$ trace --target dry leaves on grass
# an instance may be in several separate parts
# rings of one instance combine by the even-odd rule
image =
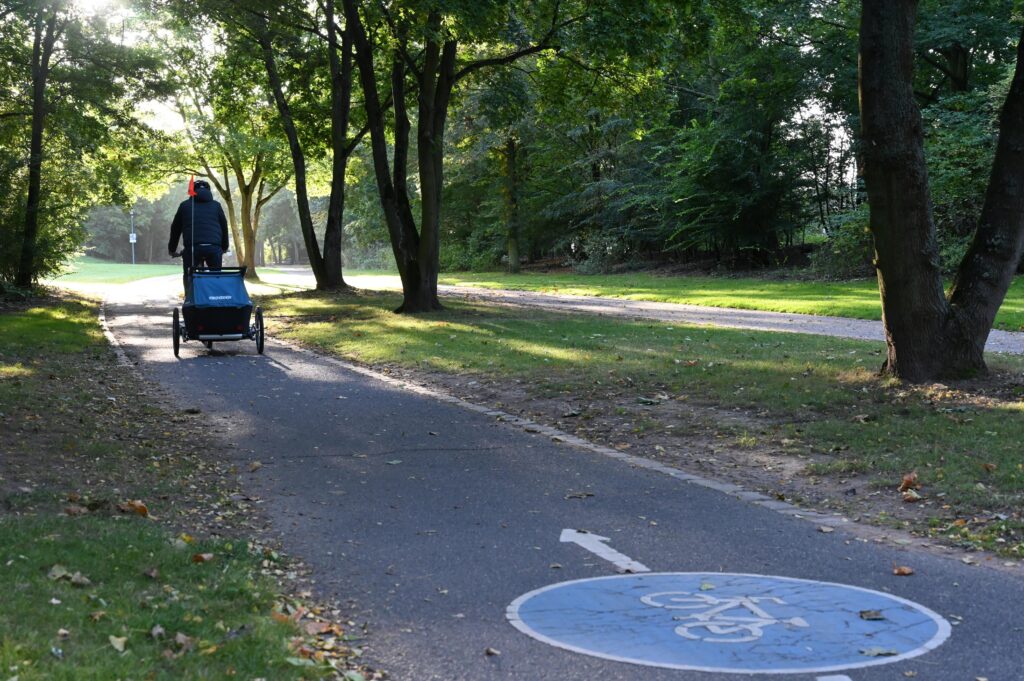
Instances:
[[[152,517],[146,504],[140,500],[128,500],[117,505],[118,510],[124,513],[134,513],[143,517],[152,518]]]
[[[909,576],[914,574],[913,568],[906,566],[897,566],[895,563],[893,566],[893,574],[897,576]]]

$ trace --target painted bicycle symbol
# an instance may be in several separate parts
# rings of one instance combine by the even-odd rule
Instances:
[[[785,605],[784,601],[776,597],[733,596],[721,598],[700,593],[680,592],[657,592],[641,597],[641,601],[650,606],[674,610],[701,610],[687,615],[675,616],[674,620],[683,622],[674,629],[677,635],[688,639],[719,643],[740,643],[758,640],[763,636],[765,627],[780,624],[796,627],[809,627],[808,623],[800,617],[781,619],[775,618],[759,604],[766,603]]]

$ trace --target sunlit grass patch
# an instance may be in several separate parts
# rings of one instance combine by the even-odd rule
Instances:
[[[85,303],[66,301],[54,306],[32,308],[22,312],[9,313],[0,315],[0,352],[21,353],[27,351],[43,353],[59,353],[80,352],[102,342],[103,336],[96,321],[96,307]]]
[[[34,370],[25,366],[20,362],[12,364],[4,364],[0,363],[0,380],[5,379],[24,378],[33,375]]]
[[[133,265],[129,263],[115,263],[88,257],[82,257],[69,264],[65,272],[55,277],[52,282],[59,284],[63,282],[87,284],[121,284],[148,278],[181,273],[181,264],[170,262],[166,264],[150,263],[140,263]]]

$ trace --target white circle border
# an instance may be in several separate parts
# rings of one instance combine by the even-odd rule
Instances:
[[[506,617],[516,629],[536,640],[561,649],[603,659],[643,666],[693,671],[742,674],[811,674],[855,669],[889,664],[916,657],[935,649],[945,642],[951,635],[951,627],[948,621],[929,608],[904,598],[880,591],[834,582],[747,573],[699,572],[659,572],[651,573],[626,574],[571,580],[551,584],[528,592],[515,599],[506,609]],[[530,599],[547,591],[578,583],[628,579],[650,576],[753,577],[800,583],[825,585],[877,595],[911,607],[932,619],[937,624],[937,631],[931,639],[919,647],[898,655],[881,657],[861,662],[815,668],[756,669],[740,669],[653,662],[646,660],[602,653],[558,641],[533,629],[519,615],[519,608]]]

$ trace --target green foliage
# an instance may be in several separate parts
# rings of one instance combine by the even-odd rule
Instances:
[[[858,207],[836,216],[829,222],[829,231],[826,241],[812,254],[812,267],[819,276],[830,279],[849,279],[874,275],[873,258],[873,243],[868,224],[868,212],[866,203]]]
[[[81,246],[86,236],[82,224],[90,206],[99,201],[126,201],[125,188],[134,172],[131,159],[146,155],[148,148],[162,137],[139,123],[133,102],[166,94],[165,84],[157,74],[161,62],[147,45],[130,47],[120,42],[111,17],[86,15],[71,3],[21,3],[0,15],[0,103],[0,280],[10,280],[17,272],[25,234],[25,218],[28,189],[29,133],[32,120],[31,60],[35,20],[55,15],[58,34],[47,80],[38,235],[33,248],[32,278],[56,272]]]

